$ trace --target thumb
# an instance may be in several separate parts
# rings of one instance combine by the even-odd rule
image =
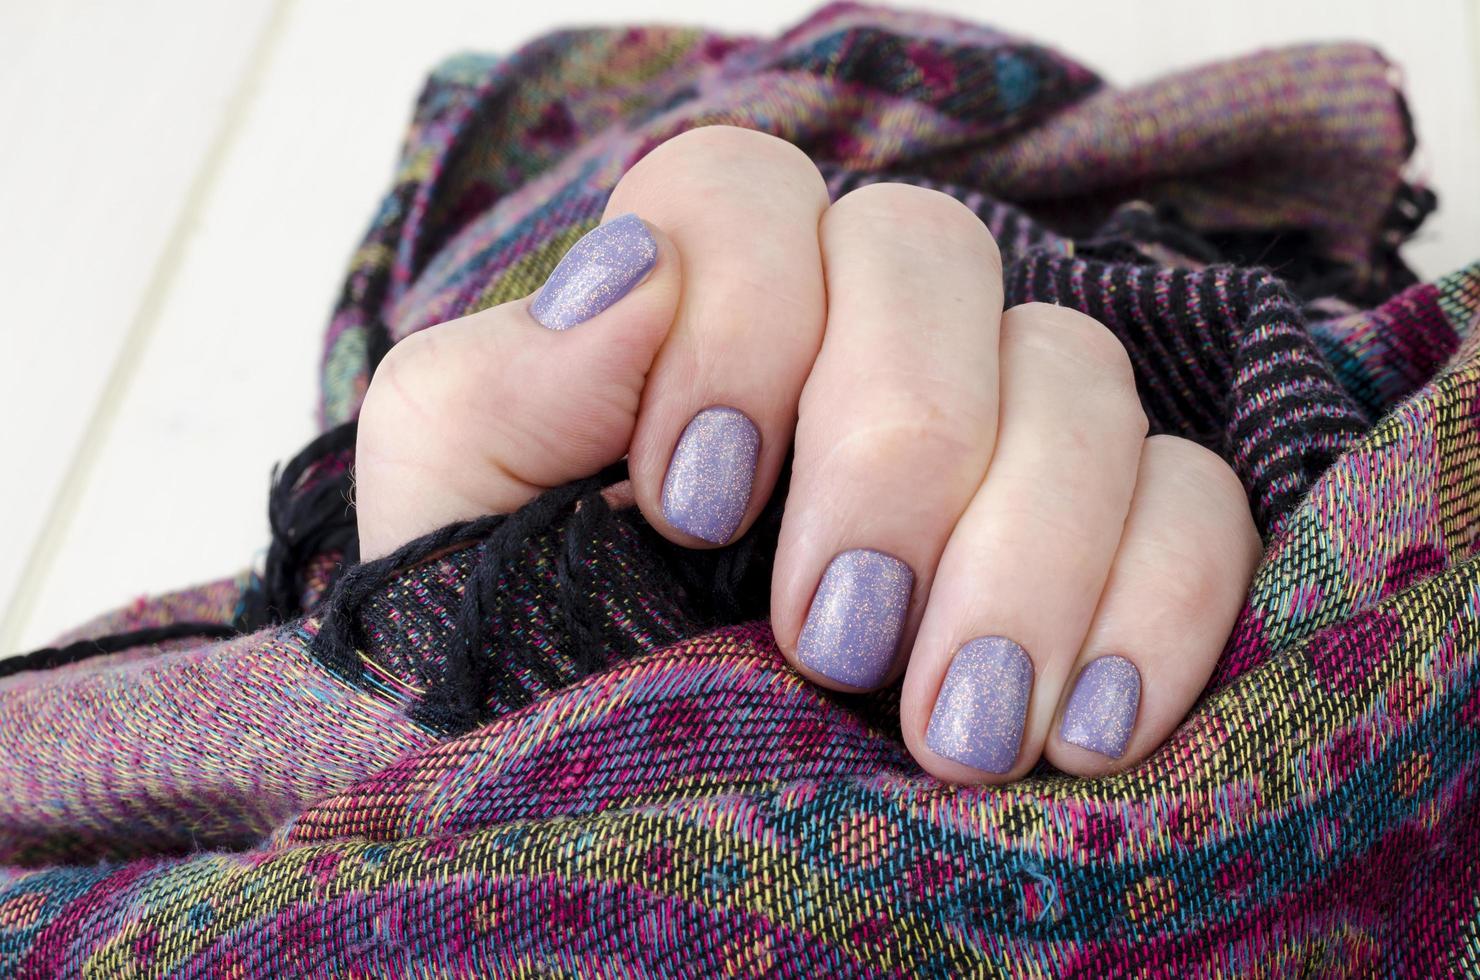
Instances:
[[[628,453],[646,376],[674,319],[681,286],[678,254],[666,236],[630,213],[596,227],[573,245],[537,294],[412,334],[393,347],[376,370],[361,410],[356,449],[356,501],[362,557],[380,557],[415,537],[454,521],[513,511],[543,490],[592,474]]]

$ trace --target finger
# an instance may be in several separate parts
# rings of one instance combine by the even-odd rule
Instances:
[[[1106,587],[1068,687],[1061,698],[1045,754],[1054,765],[1072,774],[1094,775],[1133,765],[1161,745],[1189,710],[1209,678],[1244,601],[1262,549],[1244,490],[1231,468],[1214,453],[1187,440],[1158,435],[1144,442],[1135,495]]]
[[[880,183],[848,194],[825,213],[820,230],[830,299],[824,345],[803,393],[789,494],[779,542],[772,592],[773,627],[783,652],[804,674],[827,687],[866,689],[884,684],[898,669],[898,651],[909,646],[949,531],[981,482],[996,434],[996,334],[1003,301],[999,257],[991,235],[973,213],[947,195],[906,185]]]
[[[816,222],[828,201],[825,185],[812,162],[793,145],[763,133],[727,127],[697,129],[666,142],[633,167],[614,191],[610,208],[639,212],[669,233],[684,262],[684,288],[675,323],[658,355],[645,390],[629,461],[636,500],[651,524],[673,541],[697,547],[724,544],[745,531],[768,499],[791,442],[799,395],[820,344],[825,302]]]
[[[1115,337],[1099,323],[1070,309],[1034,304],[1010,309],[1003,317],[1001,347],[1001,417],[997,447],[982,487],[951,534],[905,681],[900,712],[907,743],[918,760],[935,775],[961,782],[1000,781],[1023,774],[1038,758],[1064,682],[1085,637],[1111,565],[1130,504],[1147,423],[1138,401],[1128,355]]]
[[[393,347],[376,370],[361,411],[356,448],[356,506],[362,557],[374,558],[447,523],[516,509],[544,489],[586,476],[623,457],[631,440],[646,376],[674,315],[680,290],[679,260],[673,245],[661,233],[630,213],[595,228],[569,250],[538,294],[414,333]]]

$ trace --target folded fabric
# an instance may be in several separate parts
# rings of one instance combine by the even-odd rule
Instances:
[[[1372,49],[1339,43],[1265,52],[1119,91],[1050,49],[954,20],[844,4],[827,7],[774,41],[671,28],[576,30],[538,39],[506,59],[462,56],[436,69],[418,103],[395,182],[356,255],[327,335],[322,372],[322,434],[281,472],[270,505],[274,537],[265,568],[111,612],[30,656],[0,662],[0,969],[5,976],[1040,976],[1451,975],[1480,973],[1480,561],[1480,264],[1418,284],[1397,253],[1435,201],[1401,177],[1414,140],[1391,67]],[[868,181],[902,180],[946,190],[982,216],[1004,251],[1008,303],[1045,300],[1090,312],[1126,343],[1152,428],[1196,439],[1227,457],[1245,484],[1268,550],[1207,692],[1164,748],[1125,774],[1085,781],[1042,768],[1008,787],[945,786],[919,770],[898,738],[897,691],[843,697],[808,685],[782,661],[763,617],[781,498],[744,539],[718,552],[686,553],[602,496],[621,466],[545,495],[517,513],[445,528],[378,562],[359,563],[347,493],[356,414],[375,363],[412,331],[530,293],[601,213],[614,183],[641,155],[682,130],[714,122],[763,129],[797,143],[819,163],[835,196]]]

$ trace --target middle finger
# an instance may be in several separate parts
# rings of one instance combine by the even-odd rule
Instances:
[[[828,687],[861,690],[881,686],[895,673],[920,617],[940,553],[957,518],[979,486],[996,432],[996,349],[1002,294],[1000,258],[990,234],[974,213],[949,196],[909,185],[880,183],[852,192],[823,214],[821,236],[829,309],[821,352],[802,392],[791,486],[778,545],[772,595],[772,621],[781,650],[806,676]]]

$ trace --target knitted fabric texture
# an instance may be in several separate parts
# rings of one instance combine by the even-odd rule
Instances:
[[[1480,370],[1480,265],[1417,284],[1395,251],[1434,202],[1401,178],[1414,139],[1388,63],[1361,45],[1320,45],[1262,53],[1119,91],[1056,52],[967,23],[840,4],[770,41],[667,28],[572,31],[541,38],[505,59],[463,56],[438,67],[418,102],[398,174],[354,259],[325,343],[320,411],[326,432],[279,475],[267,569],[130,605],[60,639],[56,648],[0,665],[0,971],[5,976],[1117,976],[1455,975],[1480,973]],[[444,529],[378,562],[360,563],[345,500],[356,415],[374,366],[393,342],[419,329],[530,293],[599,215],[624,170],[669,136],[711,122],[759,128],[793,141],[817,160],[835,196],[871,180],[907,180],[954,194],[987,222],[1004,251],[1007,299],[1070,305],[1102,320],[1128,347],[1152,429],[1194,438],[1226,457],[1244,482],[1268,551],[1205,695],[1163,748],[1125,774],[1085,781],[1042,768],[1007,787],[943,786],[914,764],[898,736],[897,691],[842,697],[811,686],[786,666],[763,619],[780,497],[742,541],[714,552],[685,553],[600,494],[621,468],[551,493],[517,513]]]

